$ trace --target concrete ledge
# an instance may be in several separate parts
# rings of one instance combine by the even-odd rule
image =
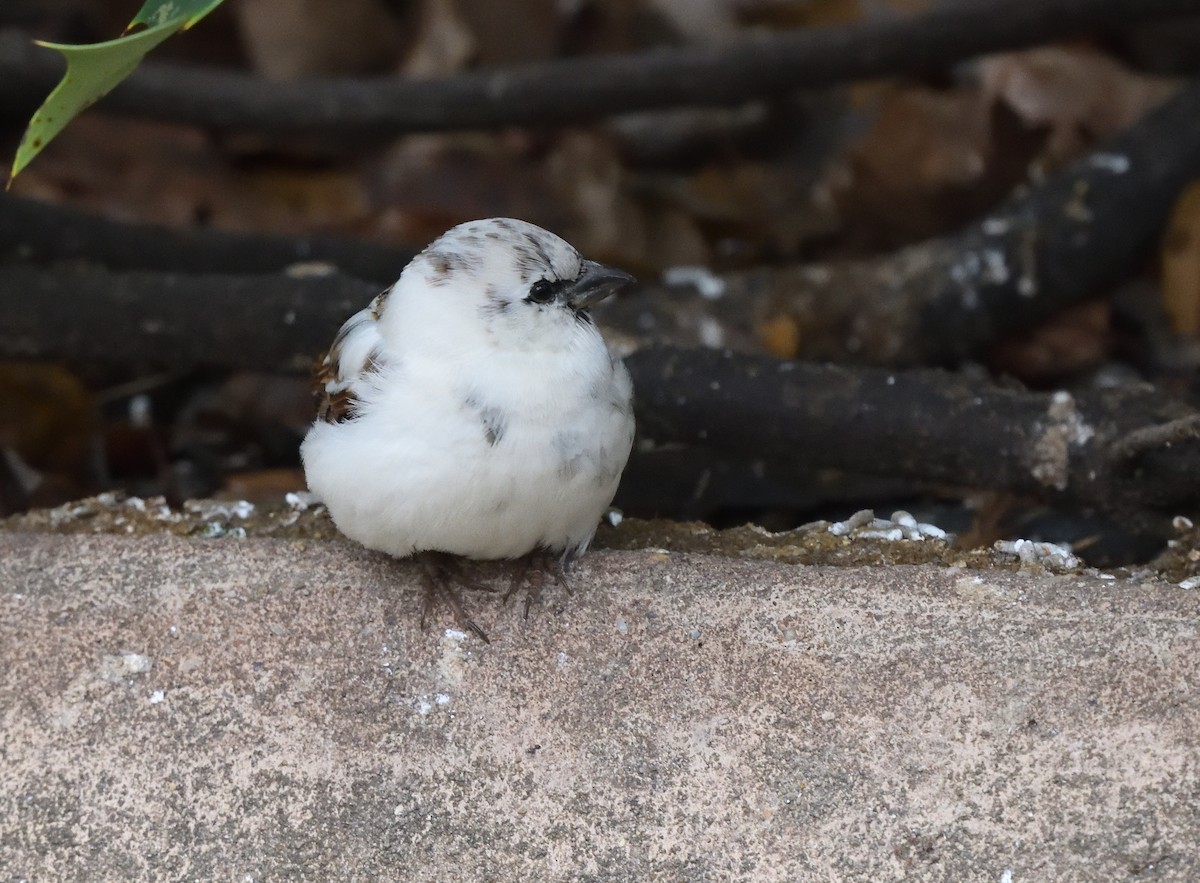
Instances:
[[[919,566],[819,568],[651,552],[601,552],[582,560],[571,595],[552,587],[527,621],[486,595],[468,598],[492,645],[444,628],[417,629],[414,570],[337,541],[0,534],[0,866],[12,880],[891,880],[1200,880],[1200,594],[1158,583]]]

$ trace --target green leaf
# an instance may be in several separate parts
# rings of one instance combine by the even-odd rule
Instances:
[[[83,45],[61,44],[37,41],[39,45],[56,50],[66,58],[67,70],[62,80],[31,119],[13,162],[9,182],[80,112],[105,95],[132,72],[147,53],[177,31],[189,28],[219,5],[224,0],[147,0],[129,25],[124,36],[107,42]]]
[[[219,5],[224,0],[147,0],[128,26],[126,32],[139,25],[153,28],[171,21],[180,21],[179,29],[188,29]]]

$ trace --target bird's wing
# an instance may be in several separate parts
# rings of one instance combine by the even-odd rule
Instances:
[[[313,391],[318,403],[318,419],[331,423],[337,423],[354,418],[359,398],[358,391],[365,380],[380,369],[382,362],[382,340],[378,327],[380,312],[389,293],[389,288],[373,299],[367,307],[351,316],[342,326],[328,351],[318,358],[313,367]]]

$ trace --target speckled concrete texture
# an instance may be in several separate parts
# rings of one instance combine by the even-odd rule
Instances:
[[[0,534],[0,876],[5,880],[456,880],[473,881],[812,880],[1079,881],[1200,880],[1200,594],[1157,583],[919,566],[824,568],[652,552],[591,554],[580,563],[571,594],[551,586],[527,621],[494,597],[473,593],[467,599],[492,644],[439,625],[418,629],[416,570],[339,542],[10,534]]]

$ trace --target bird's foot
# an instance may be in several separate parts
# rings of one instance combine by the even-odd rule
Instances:
[[[458,625],[474,634],[486,643],[490,643],[488,636],[466,613],[459,590],[459,586],[493,593],[493,588],[468,577],[464,572],[460,559],[447,553],[426,551],[418,553],[414,556],[422,568],[422,579],[423,589],[420,616],[420,626],[424,629],[429,612],[439,602],[443,602],[450,608]]]
[[[570,594],[571,590],[567,576],[574,556],[569,554],[560,556],[547,552],[535,551],[514,561],[514,573],[509,586],[502,599],[505,604],[523,585],[526,590],[523,608],[523,618],[527,620],[532,604],[539,600],[548,578],[552,578],[555,583],[561,586]]]

